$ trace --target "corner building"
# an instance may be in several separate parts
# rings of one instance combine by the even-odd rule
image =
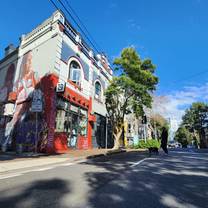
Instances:
[[[106,130],[106,113],[104,91],[112,77],[112,70],[105,55],[103,54],[95,54],[78,33],[67,20],[61,12],[56,11],[52,16],[28,34],[21,36],[19,48],[15,48],[11,45],[5,49],[5,56],[0,62],[0,144],[2,148],[11,149],[16,149],[21,147],[22,151],[33,151],[36,146],[39,152],[56,153],[65,152],[70,149],[87,149],[95,147],[106,147],[106,134],[108,134],[108,147],[113,145],[111,134]],[[37,107],[40,112],[36,113]]]

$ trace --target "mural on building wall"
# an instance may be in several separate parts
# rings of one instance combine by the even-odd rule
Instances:
[[[32,68],[32,52],[30,51],[24,55],[22,59],[22,61],[20,65],[20,74],[18,79],[16,83],[15,84],[14,91],[16,92],[17,96],[15,111],[12,121],[11,121],[14,126],[18,121],[19,121],[23,120],[26,116],[26,112],[29,110],[30,104],[29,102],[25,102],[27,101],[32,97],[32,93],[34,89],[37,82],[38,82],[38,78],[35,78],[35,73],[33,69]]]
[[[32,51],[27,52],[22,58],[20,66],[20,72],[19,77],[14,85],[14,89],[17,98],[16,101],[14,114],[12,120],[6,125],[4,142],[3,146],[8,145],[16,147],[15,146],[19,144],[23,144],[23,151],[30,151],[34,150],[35,142],[37,138],[36,133],[36,122],[35,113],[30,111],[31,105],[31,100],[33,96],[34,89],[40,88],[40,81],[37,75],[37,72],[34,71],[32,67]],[[42,142],[42,137],[45,137],[46,127],[47,126],[43,116],[39,114],[38,119],[38,138]],[[39,141],[39,146],[41,146],[41,142]]]
[[[53,152],[54,150],[53,144],[55,129],[56,110],[56,96],[55,92],[51,90],[50,94],[48,94],[48,107],[46,107],[46,114],[47,118],[46,121],[48,126],[48,130],[47,141],[45,137],[45,141],[43,140],[41,144],[42,144],[41,147],[44,152],[46,151],[49,152]]]
[[[3,115],[0,118],[0,144],[2,144],[4,140],[4,136],[6,124],[6,123],[10,121],[8,120],[11,119],[4,116],[5,105],[4,107],[3,103],[6,103],[8,98],[9,93],[12,91],[13,83],[15,72],[15,66],[13,62],[12,64],[10,64],[8,68],[7,68],[5,80],[3,85],[0,89],[0,103],[2,103],[0,107],[0,115]]]
[[[13,86],[13,82],[15,73],[15,66],[12,62],[12,65],[11,63],[7,70],[5,80],[3,85],[0,89],[0,102],[5,102],[7,100],[9,92],[11,92]]]
[[[32,67],[32,52],[30,51],[24,55],[22,59],[22,62],[20,66],[20,75],[17,82],[16,86],[17,96],[17,103],[20,103],[25,101],[31,96],[34,89],[39,80],[38,77],[37,72],[34,71]]]

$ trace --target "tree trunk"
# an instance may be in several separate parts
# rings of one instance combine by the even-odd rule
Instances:
[[[119,149],[120,147],[120,138],[122,134],[123,130],[122,125],[121,127],[117,128],[119,127],[116,128],[116,132],[113,133],[114,139],[114,145],[113,149]]]

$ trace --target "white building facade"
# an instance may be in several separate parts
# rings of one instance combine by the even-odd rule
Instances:
[[[105,55],[101,54],[95,54],[86,43],[79,33],[74,29],[61,12],[57,11],[49,18],[31,32],[21,37],[20,44],[16,50],[13,46],[7,48],[5,56],[0,62],[0,87],[1,93],[0,100],[1,112],[0,116],[1,126],[0,143],[3,147],[8,146],[13,149],[21,145],[24,151],[33,151],[35,147],[41,152],[64,152],[71,148],[84,149],[106,146],[106,113],[104,92],[112,78],[112,70]],[[36,111],[37,106],[39,106],[39,112]]]

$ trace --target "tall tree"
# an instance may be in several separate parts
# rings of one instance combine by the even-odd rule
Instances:
[[[192,139],[192,134],[187,130],[189,129],[187,129],[183,126],[181,126],[181,128],[180,126],[176,132],[175,137],[174,139],[183,145],[181,146],[183,147],[187,147],[188,144],[190,144],[193,138]]]
[[[206,103],[200,102],[196,102],[192,104],[190,108],[186,110],[184,115],[182,119],[182,125],[187,129],[194,135],[194,134],[198,134],[198,135],[200,139],[200,146],[203,147],[208,147],[208,143],[204,135],[204,131],[206,127],[207,129],[208,120],[207,122],[208,112],[208,106]]]
[[[159,138],[162,132],[163,127],[165,127],[168,131],[169,127],[169,123],[168,122],[162,115],[158,114],[155,114],[151,116],[150,121],[151,125],[155,128],[156,132],[155,131],[156,135],[155,134],[156,138]]]
[[[110,121],[113,127],[114,144],[114,148],[118,149],[120,145],[120,138],[122,134],[124,122],[125,115],[133,112],[137,116],[143,115],[144,112],[143,109],[144,106],[151,107],[152,99],[151,93],[156,89],[156,85],[158,82],[158,78],[154,74],[155,67],[152,63],[150,59],[142,60],[137,53],[135,49],[131,47],[123,49],[121,56],[114,60],[115,70],[120,72],[119,76],[113,78],[110,84],[105,93],[106,99],[105,101],[107,110],[109,115]]]

